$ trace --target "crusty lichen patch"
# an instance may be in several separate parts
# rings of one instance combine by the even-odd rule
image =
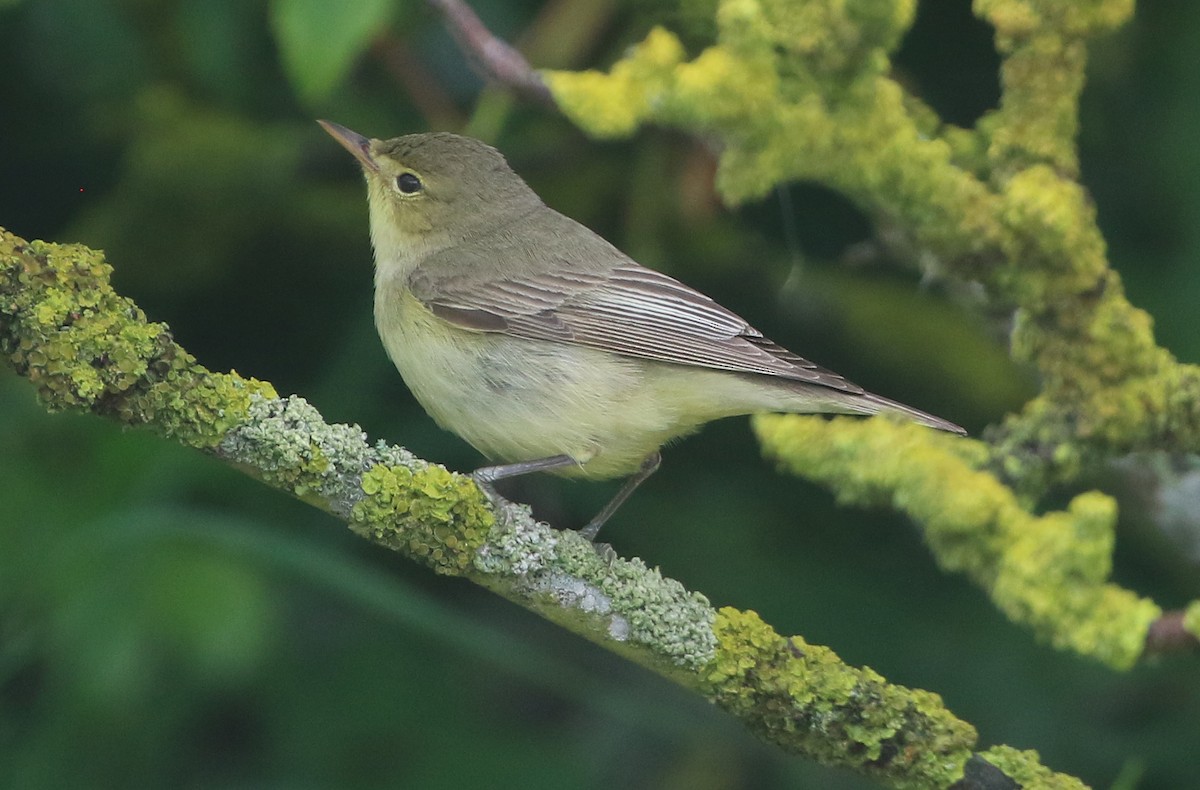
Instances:
[[[825,763],[857,768],[865,773],[885,777],[892,787],[947,787],[959,777],[977,739],[975,729],[949,712],[936,694],[889,684],[872,669],[847,666],[827,647],[809,644],[799,637],[783,638],[754,613],[726,607],[718,611],[714,627],[718,642],[716,656],[703,674],[717,703],[749,723],[765,739]]]
[[[1038,752],[1031,750],[1020,750],[1006,746],[995,746],[979,754],[979,756],[1002,771],[1008,778],[1016,782],[1018,787],[1033,790],[1086,790],[1087,786],[1077,778],[1057,773],[1040,764]]]
[[[274,487],[289,491],[299,498],[312,502],[342,518],[348,518],[354,505],[362,498],[361,475],[369,469],[380,464],[415,466],[424,464],[406,450],[380,442],[372,447],[365,433],[356,425],[328,424],[314,407],[301,397],[271,398],[255,395],[251,399],[246,422],[229,431],[214,451],[218,456],[249,471]]]
[[[476,567],[487,575],[480,583],[502,587],[506,593],[522,597],[530,607],[576,631],[594,636],[598,631],[615,642],[649,650],[640,653],[643,661],[649,656],[666,675],[681,668],[693,671],[711,661],[715,648],[711,606],[703,595],[687,590],[682,584],[645,565],[640,559],[615,557],[573,532],[557,533],[521,512],[497,528],[476,558]]]
[[[351,510],[351,528],[374,542],[390,547],[444,574],[462,575],[472,568],[475,553],[485,541],[495,521],[486,498],[471,478],[451,473],[443,467],[434,465],[401,466],[380,464],[366,471],[361,480],[363,497]]]

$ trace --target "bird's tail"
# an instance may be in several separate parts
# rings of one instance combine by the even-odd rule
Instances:
[[[870,393],[864,393],[848,401],[862,410],[858,413],[867,414],[890,413],[900,415],[923,425],[940,430],[962,435],[967,435],[967,431],[958,425],[946,420],[898,402]]]

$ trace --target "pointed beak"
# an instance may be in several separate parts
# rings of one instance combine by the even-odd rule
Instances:
[[[317,120],[323,129],[328,133],[353,155],[359,162],[363,168],[378,173],[379,168],[372,156],[370,149],[371,140],[345,127],[327,120]]]

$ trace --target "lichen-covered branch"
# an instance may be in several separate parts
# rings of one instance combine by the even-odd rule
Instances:
[[[27,242],[0,228],[0,352],[8,365],[32,382],[47,409],[89,411],[131,426],[142,426],[221,459],[348,522],[356,533],[444,574],[460,575],[714,700],[769,741],[798,754],[870,775],[894,787],[975,787],[980,760],[1010,777],[1043,777],[1061,787],[1081,787],[1078,781],[1042,768],[1033,752],[974,752],[976,731],[947,711],[936,694],[889,684],[873,671],[846,666],[830,649],[779,636],[753,613],[726,608],[715,612],[704,598],[634,559],[604,559],[586,540],[536,522],[518,505],[496,515],[472,481],[385,444],[370,445],[358,427],[325,424],[316,410],[299,398],[280,398],[267,383],[206,370],[174,342],[166,325],[148,321],[134,303],[111,290],[108,265],[100,254],[80,246]]]
[[[886,505],[909,515],[918,524],[941,567],[966,574],[989,594],[999,609],[1057,647],[1089,656],[1117,669],[1128,669],[1143,655],[1150,630],[1163,613],[1157,604],[1109,582],[1117,512],[1114,500],[1094,491],[1076,496],[1066,511],[1035,515],[1022,506],[1015,495],[992,476],[975,468],[988,451],[981,442],[933,436],[913,425],[819,419],[786,415],[759,415],[754,424],[767,453],[775,457],[793,473],[830,485],[844,503]]]

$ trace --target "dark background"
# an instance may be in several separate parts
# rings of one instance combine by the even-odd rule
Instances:
[[[398,1],[377,44],[327,85],[303,76],[307,61],[280,56],[286,12],[318,13],[321,0],[1,0],[0,5],[0,224],[23,236],[103,247],[116,267],[115,283],[210,368],[260,377],[312,401],[330,421],[348,422],[460,471],[479,465],[478,455],[425,417],[382,352],[371,321],[371,268],[363,187],[352,160],[312,122],[326,116],[378,138],[435,128],[470,131],[495,143],[551,205],[589,225],[638,258],[718,297],[780,342],[870,388],[980,430],[1034,391],[1030,375],[1008,363],[997,326],[967,314],[874,251],[871,223],[844,199],[813,184],[790,184],[783,196],[729,210],[711,192],[712,159],[693,138],[651,128],[624,142],[592,142],[557,115],[486,92],[423,4]],[[192,451],[88,417],[45,414],[27,383],[0,369],[0,785],[11,787],[414,787],[853,788],[865,782],[768,749],[711,706],[469,584],[435,576],[351,536],[341,524]],[[910,523],[890,513],[839,509],[826,491],[778,474],[759,456],[745,420],[728,420],[666,451],[664,467],[604,530],[606,539],[721,604],[755,609],[783,633],[799,633],[898,683],[935,690],[990,743],[1038,749],[1046,763],[1101,787],[1194,788],[1200,689],[1194,657],[1170,658],[1122,675],[1042,645],[1004,620],[972,585],[938,571]],[[1195,306],[1200,295],[1200,64],[1200,4],[1144,3],[1132,25],[1095,44],[1082,109],[1082,167],[1112,254],[1134,301],[1154,314],[1161,341],[1185,361],[1200,360]],[[680,31],[696,52],[712,35],[708,4],[493,0],[475,6],[501,36],[524,42],[536,65],[605,67],[656,22]],[[997,61],[988,27],[971,17],[968,2],[927,2],[896,59],[898,77],[952,122],[969,125],[998,101]],[[1198,596],[1195,512],[1172,540],[1157,531],[1139,499],[1123,502],[1116,579],[1170,607]],[[558,526],[582,525],[615,487],[542,478],[513,491]]]

